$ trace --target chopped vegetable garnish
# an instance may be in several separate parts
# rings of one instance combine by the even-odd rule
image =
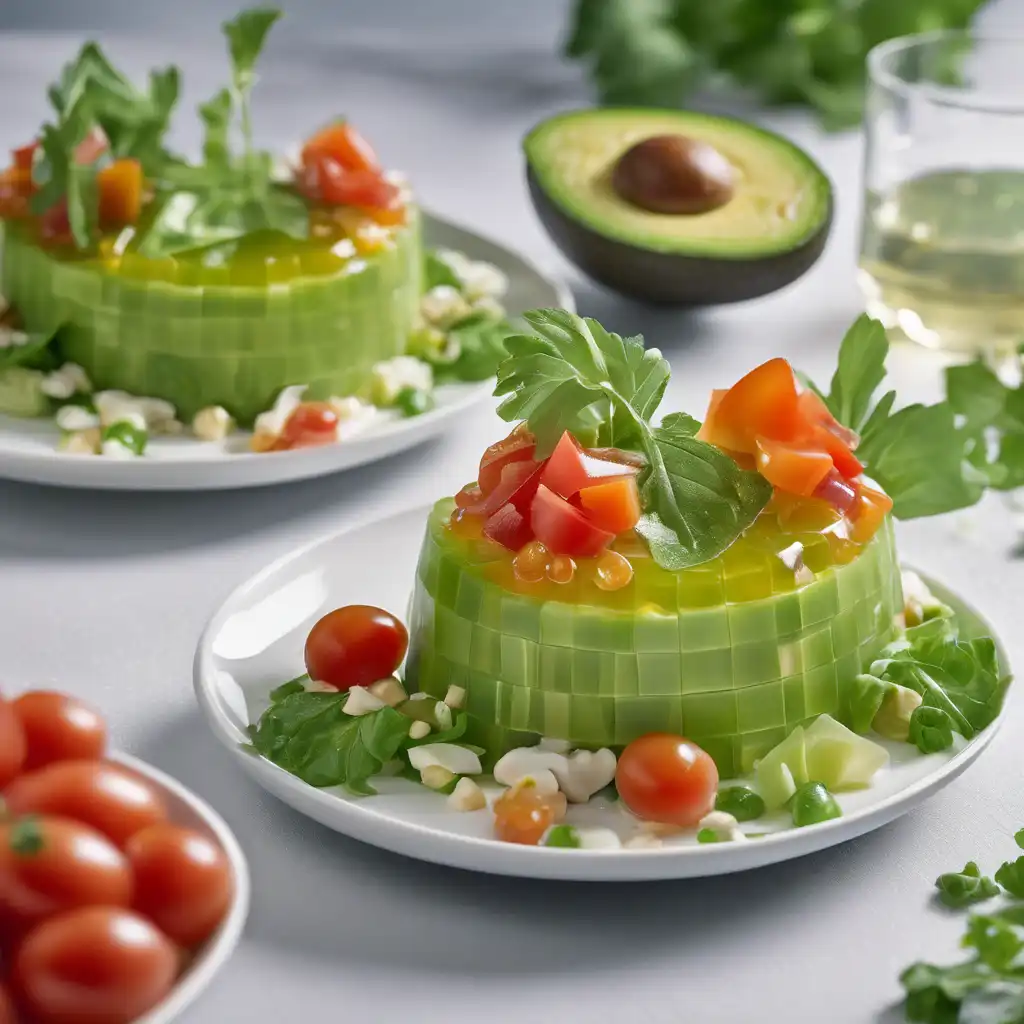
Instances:
[[[935,884],[941,901],[950,907],[959,908],[989,899],[999,894],[1000,888],[992,879],[982,875],[976,863],[970,860],[960,872],[943,874],[937,878]]]
[[[794,825],[799,828],[821,823],[833,819],[841,817],[841,810],[827,788],[821,782],[809,782],[800,787],[793,796],[790,807]]]

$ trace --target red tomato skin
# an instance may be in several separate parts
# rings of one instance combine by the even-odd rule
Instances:
[[[0,916],[15,925],[27,925],[66,910],[92,905],[130,906],[132,892],[132,874],[125,856],[104,836],[88,826],[70,819],[46,816],[37,819],[33,828],[40,848],[17,849],[17,822],[0,825]]]
[[[322,617],[313,627],[308,636],[305,647],[305,664],[310,677],[315,680],[330,683],[343,691],[355,686],[368,686],[393,674],[401,663],[408,646],[408,633],[405,626],[388,611],[372,606],[350,605],[335,610]]]
[[[0,1024],[17,1024],[19,1020],[14,1001],[5,984],[0,981]]]
[[[758,437],[756,444],[757,448],[756,463],[758,471],[775,487],[796,495],[810,496],[833,468],[833,461],[827,453]]]
[[[175,942],[184,947],[193,948],[208,939],[224,919],[232,900],[233,884],[229,861],[218,844],[205,835],[166,823],[143,830],[132,837],[126,848],[134,879],[133,906]]]
[[[478,471],[477,483],[484,495],[489,494],[500,482],[503,469],[508,463],[534,459],[535,441],[524,425],[520,424],[505,438],[488,447],[482,456]]]
[[[93,708],[71,696],[53,691],[38,690],[22,694],[12,704],[24,730],[28,748],[24,769],[29,772],[60,760],[94,760],[102,757],[107,741],[107,729],[104,720]]]
[[[572,435],[567,430],[562,436],[546,464],[545,471],[541,479],[545,487],[564,498],[571,498],[585,487],[636,474],[637,470],[634,466],[596,458],[584,451]]]
[[[695,826],[713,807],[719,779],[717,768],[709,755],[694,743],[680,736],[666,733],[650,733],[629,743],[620,756],[616,770],[616,786],[620,797],[632,813],[640,818],[687,828]]]
[[[483,535],[513,551],[518,551],[532,540],[534,536],[528,518],[510,502],[506,504],[488,518],[483,527]]]
[[[290,415],[286,421],[278,444],[284,451],[333,443],[337,440],[338,416],[333,407],[327,402],[302,402]]]
[[[542,542],[552,554],[579,557],[593,556],[599,554],[615,536],[612,532],[600,528],[588,520],[585,514],[541,483],[531,506],[531,524],[535,537]]]
[[[172,988],[179,968],[179,954],[174,946],[152,923],[129,911],[106,907],[90,907],[61,914],[45,921],[28,934],[16,955],[13,974],[15,991],[32,1016],[43,1024],[129,1024],[158,1004]]]
[[[326,126],[308,139],[302,149],[301,158],[304,164],[311,163],[316,156],[327,156],[336,161],[342,168],[352,171],[368,171],[379,173],[381,168],[373,148],[348,122],[339,121]]]
[[[510,462],[503,468],[501,480],[497,487],[485,498],[478,488],[479,500],[473,504],[463,506],[468,513],[488,517],[496,512],[505,504],[510,503],[523,515],[527,515],[544,470],[543,464],[538,464],[531,461]]]
[[[167,811],[162,799],[149,785],[118,765],[103,761],[78,760],[58,762],[19,777],[4,790],[3,796],[9,812],[14,815],[39,814],[71,818],[87,824],[106,836],[121,849],[131,836],[142,829],[167,819]]]
[[[27,755],[27,741],[22,724],[12,704],[0,697],[0,790],[4,787],[22,771]]]

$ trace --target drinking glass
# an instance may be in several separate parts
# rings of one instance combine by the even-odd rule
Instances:
[[[893,330],[925,346],[950,352],[999,354],[1017,348],[1024,339],[1024,38],[985,37],[965,32],[935,32],[893,39],[875,48],[868,56],[869,81],[866,111],[865,192],[858,276],[869,312]]]

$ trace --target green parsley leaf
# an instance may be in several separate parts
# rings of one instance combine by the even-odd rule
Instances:
[[[363,795],[373,793],[368,780],[380,772],[385,763],[393,759],[407,741],[411,720],[390,707],[385,707],[366,715],[354,717],[343,712],[347,693],[296,693],[281,698],[270,706],[251,730],[252,742],[258,752],[309,784],[318,787],[345,785],[350,791]]]
[[[962,947],[975,949],[983,963],[994,971],[1001,971],[1007,969],[1024,945],[1011,925],[996,916],[975,915],[970,918],[967,932],[961,943]],[[999,881],[998,871],[995,879]],[[1011,866],[1003,864],[1003,868]],[[1020,891],[1024,891],[1023,883]],[[1020,859],[1024,865],[1024,858]]]
[[[233,76],[236,88],[240,93],[251,87],[253,70],[265,43],[266,38],[273,25],[282,17],[282,11],[274,8],[264,7],[249,9],[241,12],[233,19],[224,23],[222,28],[228,40],[233,69]]]
[[[1024,855],[1013,861],[1004,862],[996,872],[995,877],[996,882],[1012,895],[1020,899],[1024,899]]]
[[[885,362],[889,346],[882,323],[863,313],[848,330],[841,345],[837,368],[833,376],[826,402],[833,415],[841,423],[860,433],[870,412],[872,396],[885,378]]]
[[[230,122],[233,109],[232,95],[228,89],[222,89],[207,102],[199,106],[199,113],[204,125],[203,159],[208,168],[228,168],[231,163],[229,140]]]
[[[525,420],[537,439],[537,457],[548,455],[565,431],[576,433],[596,424],[603,444],[642,449],[649,462],[639,481],[644,514],[638,527],[658,564],[673,571],[708,560],[723,552],[755,518],[772,495],[771,485],[759,474],[745,471],[719,449],[695,438],[698,423],[689,416],[671,416],[656,430],[649,425],[669,381],[669,365],[657,349],[644,349],[642,337],[624,339],[605,330],[598,322],[560,310],[534,310],[523,315],[534,333],[513,335],[504,342],[510,357],[499,366],[495,395],[506,396],[497,411],[506,421]]]
[[[953,741],[954,724],[949,714],[944,710],[937,707],[921,705],[912,712],[909,724],[909,741],[917,746],[922,753],[928,754],[942,751],[951,748]]]
[[[947,873],[939,876],[935,883],[941,901],[949,907],[960,908],[989,899],[999,894],[1000,888],[990,878],[982,875],[976,862],[969,861],[961,872]]]

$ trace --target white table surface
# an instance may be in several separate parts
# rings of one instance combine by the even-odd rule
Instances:
[[[250,857],[256,890],[245,942],[211,990],[186,1017],[188,1024],[291,1021],[550,1022],[895,1022],[899,969],[917,958],[956,959],[961,922],[929,903],[934,876],[976,857],[988,871],[1013,852],[1011,833],[1024,824],[1020,755],[1021,699],[1012,692],[1006,728],[978,764],[925,807],[870,836],[804,860],[743,875],[702,881],[636,885],[573,885],[502,880],[427,866],[357,844],[298,816],[245,779],[208,733],[193,702],[190,673],[195,639],[223,594],[267,561],[319,534],[452,491],[503,426],[483,407],[457,434],[378,466],[288,488],[223,494],[133,495],[61,491],[0,482],[0,687],[58,686],[93,701],[108,713],[118,745],[177,776],[212,802],[231,824]],[[270,57],[256,111],[261,136],[277,143],[341,110],[364,128],[388,162],[410,172],[425,204],[517,245],[568,273],[532,215],[523,183],[518,141],[528,127],[550,112],[587,101],[585,87],[549,53],[553,28],[524,20],[495,35],[469,26],[450,33],[400,35],[385,29],[281,34]],[[831,371],[838,339],[861,306],[853,277],[860,149],[857,135],[823,136],[798,114],[768,120],[800,140],[825,165],[837,184],[838,220],[825,257],[798,285],[774,297],[733,308],[687,314],[645,311],[573,278],[580,307],[619,331],[641,331],[671,357],[675,370],[668,401],[698,414],[710,388],[729,384],[756,361],[779,353],[820,378]],[[973,512],[900,528],[903,555],[944,579],[987,612],[1019,665],[1024,663],[1024,565],[1012,558],[1015,534],[1001,503],[992,499]],[[0,39],[0,142],[10,146],[29,138],[43,112],[42,85],[82,36],[28,33]],[[172,58],[186,66],[187,102],[212,93],[224,75],[220,48],[152,39],[144,45],[111,39],[113,52],[137,71]],[[892,362],[902,385],[928,396],[937,370],[921,352],[899,351]]]

